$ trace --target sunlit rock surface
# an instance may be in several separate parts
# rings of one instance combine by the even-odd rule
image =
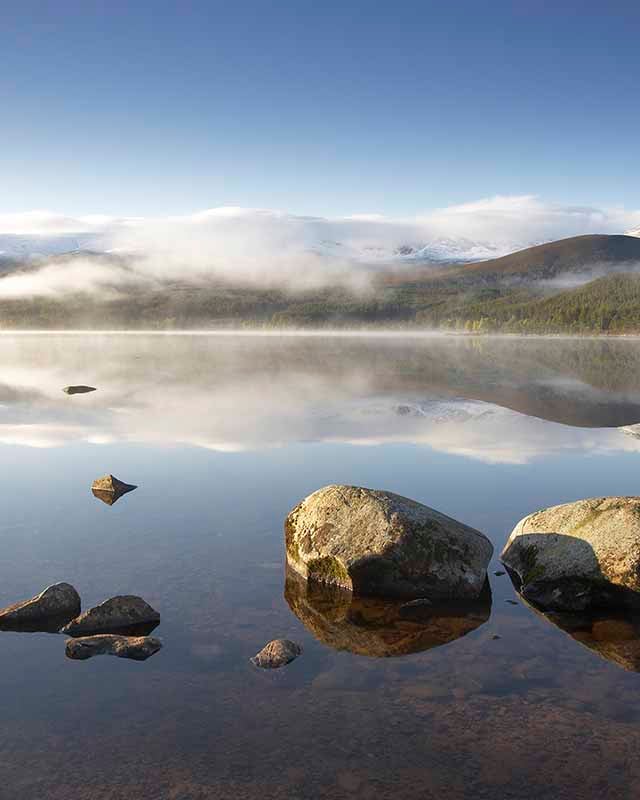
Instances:
[[[115,596],[86,611],[63,627],[61,632],[77,637],[101,633],[115,632],[119,633],[142,626],[157,626],[160,621],[160,614],[141,598],[137,596]]]
[[[138,486],[125,483],[114,476],[110,474],[95,480],[92,485],[92,492],[94,496],[108,505],[112,505],[125,494],[136,489]]]
[[[147,636],[134,637],[117,635],[104,634],[66,640],[65,650],[67,657],[77,660],[85,660],[98,655],[112,655],[117,657],[141,661],[145,660],[161,649],[162,643],[158,638]]]
[[[601,497],[582,500],[545,509],[527,516],[516,525],[501,555],[501,560],[508,568],[523,596],[539,607],[552,610],[579,611],[590,608],[640,605],[640,497]]]
[[[316,639],[335,650],[346,651],[363,656],[383,658],[420,652],[449,643],[476,629],[489,619],[491,610],[491,595],[488,582],[478,600],[463,604],[438,604],[423,608],[414,614],[406,614],[405,605],[400,601],[358,597],[340,588],[306,581],[289,569],[286,576],[285,598],[290,608]]]
[[[7,629],[29,631],[45,631],[54,632],[80,612],[81,606],[80,597],[74,587],[67,583],[58,583],[45,588],[41,593],[27,600],[19,602],[0,610],[0,629]]]
[[[255,656],[250,659],[251,663],[255,666],[262,669],[277,669],[288,664],[298,657],[302,652],[302,648],[294,642],[284,639],[278,639],[270,642],[261,649]]]
[[[420,503],[389,492],[345,485],[332,485],[319,490],[308,496],[290,512],[285,521],[285,544],[288,564],[304,578],[339,586],[360,595],[374,595],[386,597],[424,597],[440,599],[476,599],[485,584],[487,566],[493,552],[493,546],[484,534]]]

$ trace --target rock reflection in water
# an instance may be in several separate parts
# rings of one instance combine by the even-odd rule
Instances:
[[[352,596],[350,592],[321,584],[302,580],[292,570],[287,570],[284,595],[289,607],[316,639],[336,650],[347,651],[358,655],[382,658],[420,652],[449,643],[478,628],[488,620],[491,612],[491,594],[488,583],[479,600],[472,603],[425,606],[419,614],[405,615],[402,602]]]
[[[70,621],[70,616],[66,614],[38,620],[0,621],[0,632],[25,633],[47,633],[58,634],[61,628]]]
[[[95,497],[110,506],[114,504],[124,495],[138,488],[136,485],[128,484],[118,479],[112,475],[108,475],[96,480],[92,485],[92,492]]]
[[[629,671],[640,672],[640,616],[636,613],[567,613],[543,612],[534,608],[535,612],[565,632],[576,641],[611,662]]]

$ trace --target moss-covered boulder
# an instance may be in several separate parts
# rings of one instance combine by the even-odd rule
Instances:
[[[492,544],[482,533],[413,500],[388,492],[343,485],[332,485],[314,492],[292,510],[285,520],[286,555],[289,566],[304,578],[342,587],[358,595],[397,597],[470,600],[479,597],[485,583],[487,566],[493,552]]]
[[[582,611],[586,609],[640,605],[640,497],[602,497],[581,500],[535,512],[521,520],[514,529],[501,555],[501,560],[508,569],[522,595],[540,608],[559,611]]]

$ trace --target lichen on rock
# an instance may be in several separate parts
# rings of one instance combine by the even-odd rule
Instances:
[[[591,608],[605,608],[640,605],[640,497],[601,497],[586,499],[541,510],[525,517],[516,525],[501,555],[501,560],[506,566],[518,589],[525,598],[541,608],[560,611],[581,611]]]
[[[285,545],[288,565],[305,579],[337,586],[360,595],[400,597],[428,597],[438,599],[475,599],[480,595],[486,580],[486,570],[493,551],[490,541],[480,532],[427,506],[393,493],[346,485],[332,485],[314,492],[294,508],[285,519]]]

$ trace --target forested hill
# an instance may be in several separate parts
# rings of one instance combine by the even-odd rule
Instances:
[[[343,285],[295,294],[281,289],[264,289],[211,281],[154,283],[129,281],[124,289],[117,281],[103,292],[73,292],[47,297],[1,297],[4,277],[0,277],[0,324],[4,329],[65,328],[181,329],[231,327],[307,328],[352,327],[433,328],[464,331],[498,331],[522,333],[640,333],[640,238],[625,236],[582,236],[538,246],[498,259],[463,266],[396,268],[374,272],[368,290],[349,291]],[[94,256],[102,271],[108,268],[108,256]],[[60,263],[60,255],[46,267]],[[85,264],[89,255],[81,254]],[[16,274],[12,266],[7,275]]]

